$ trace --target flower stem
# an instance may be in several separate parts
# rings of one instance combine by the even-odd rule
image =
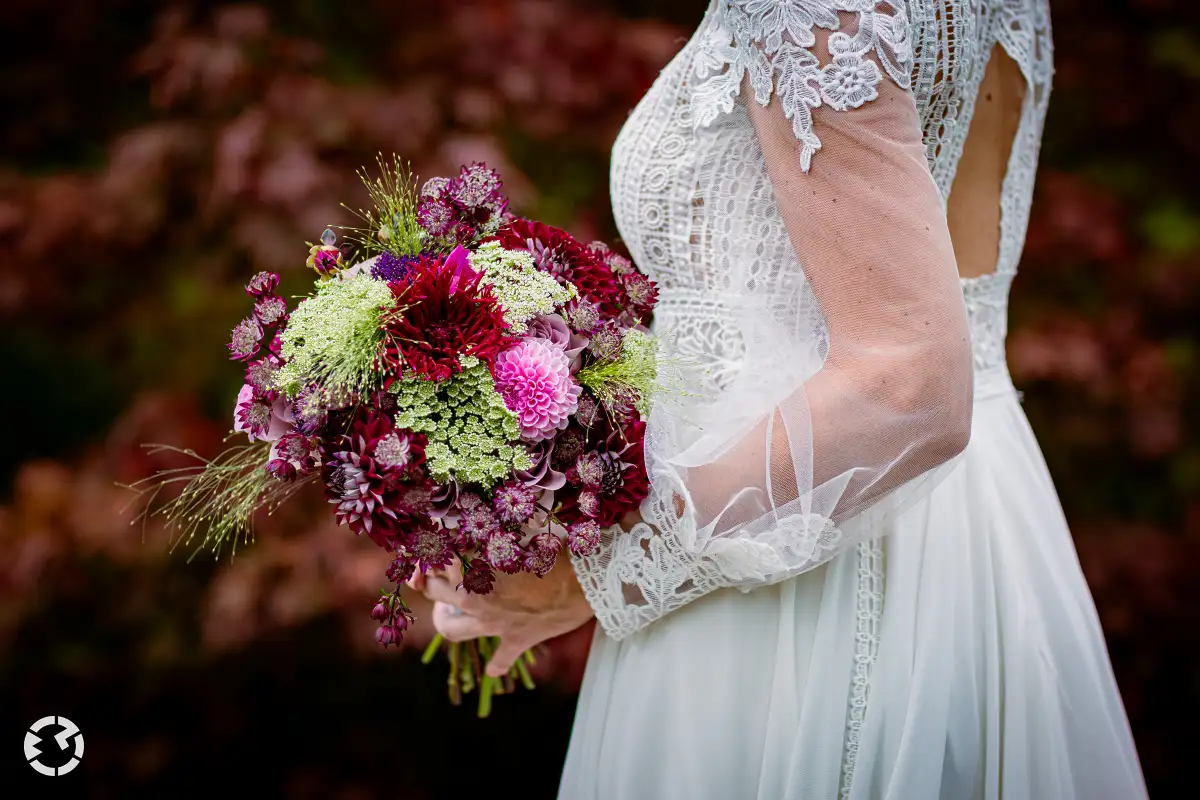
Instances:
[[[519,676],[522,683],[526,689],[532,690],[536,687],[534,683],[523,658],[518,658],[515,664],[515,668]]]
[[[444,641],[444,637],[440,634],[436,634],[421,656],[421,663],[427,665],[432,661],[441,647]]]

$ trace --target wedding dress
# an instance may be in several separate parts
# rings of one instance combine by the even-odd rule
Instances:
[[[657,402],[648,423],[647,460],[653,488],[633,531],[607,531],[599,554],[576,560],[577,575],[599,619],[559,793],[566,800],[613,799],[942,798],[1141,798],[1146,789],[1093,604],[1046,467],[1003,361],[1007,296],[1023,243],[1052,71],[1047,0],[713,0],[698,29],[632,114],[613,150],[612,193],[617,224],[633,257],[662,287],[654,327],[678,373],[677,385]],[[1019,66],[1025,90],[1002,176],[995,270],[960,281],[947,221],[948,204],[989,60],[1000,55]]]

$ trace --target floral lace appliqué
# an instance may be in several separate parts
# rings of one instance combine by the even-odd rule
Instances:
[[[825,104],[838,111],[857,108],[877,97],[882,74],[876,60],[898,85],[908,88],[912,59],[904,0],[724,0],[693,64],[697,81],[692,99],[694,125],[700,129],[733,109],[742,84],[748,77],[756,102],[764,106],[776,95],[801,147],[801,168],[807,172],[821,143],[814,130],[811,110]],[[815,27],[835,32],[828,39],[829,62],[823,66],[810,49],[816,43]],[[854,33],[840,30],[839,11],[858,15]]]

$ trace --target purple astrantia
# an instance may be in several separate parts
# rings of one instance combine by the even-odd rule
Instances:
[[[274,392],[260,392],[247,383],[240,392],[234,414],[234,431],[246,433],[250,440],[275,441],[288,431],[291,425],[292,417],[288,404]]]
[[[536,493],[525,484],[517,481],[510,481],[496,489],[493,500],[493,507],[497,515],[502,522],[519,525],[523,524],[532,517],[537,508]]]
[[[286,302],[281,296],[271,294],[260,296],[255,304],[254,312],[255,316],[263,326],[267,326],[286,321],[288,311]]]
[[[550,572],[556,562],[558,554],[562,547],[562,540],[556,535],[549,532],[542,532],[533,537],[526,548],[523,560],[523,568],[539,577],[543,577]]]
[[[523,556],[517,535],[507,531],[496,531],[489,536],[483,548],[485,560],[494,568],[509,574],[515,574],[521,570]]]
[[[251,316],[244,319],[232,330],[230,342],[227,346],[233,360],[248,361],[258,354],[261,347],[264,333],[262,326],[255,317]]]
[[[255,297],[273,293],[280,283],[280,278],[278,274],[263,271],[258,273],[250,279],[245,288],[246,293]]]
[[[418,568],[422,573],[442,568],[450,564],[453,558],[452,539],[445,529],[433,524],[425,524],[415,534],[412,550],[418,561]]]
[[[275,376],[279,369],[283,365],[283,361],[275,355],[269,355],[251,362],[246,369],[245,378],[245,383],[253,387],[260,392],[266,392],[273,389]]]
[[[588,519],[574,523],[568,529],[567,543],[571,552],[578,556],[586,556],[592,554],[599,544],[601,535],[601,528],[595,520]]]

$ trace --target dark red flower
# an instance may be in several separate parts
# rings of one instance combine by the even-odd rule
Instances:
[[[638,508],[650,491],[644,457],[645,424],[634,411],[624,420],[621,428],[610,432],[598,445],[589,445],[589,450],[581,459],[587,468],[583,476],[575,466],[566,472],[571,485],[556,493],[555,499],[563,504],[557,515],[564,522],[569,524],[593,518],[602,528],[616,523],[627,513]]]
[[[322,445],[321,457],[326,499],[336,505],[335,513],[338,523],[347,525],[357,534],[365,533],[377,544],[390,552],[409,540],[422,523],[422,509],[413,507],[405,499],[415,485],[427,485],[428,479],[423,472],[425,436],[396,428],[390,417],[366,407],[356,413],[346,434]],[[393,458],[390,446],[400,437],[406,441],[406,458],[400,463]],[[377,449],[381,444],[388,454],[381,458]]]
[[[506,249],[530,251],[538,268],[551,274],[562,283],[572,283],[579,291],[581,296],[598,304],[603,319],[617,318],[629,304],[622,285],[612,271],[595,252],[573,238],[566,231],[541,223],[518,218],[507,223],[497,232],[496,238]]]
[[[495,576],[494,571],[483,559],[473,559],[468,562],[462,581],[462,588],[469,593],[480,594],[486,594],[492,592]]]
[[[432,380],[444,380],[461,371],[460,356],[474,356],[491,364],[497,354],[511,343],[503,317],[503,310],[487,285],[481,285],[481,275],[470,268],[465,250],[460,248],[446,257],[424,257],[415,264],[419,273],[411,285],[404,283],[389,284],[398,300],[398,308],[384,322],[387,365],[398,372],[406,367]]]

